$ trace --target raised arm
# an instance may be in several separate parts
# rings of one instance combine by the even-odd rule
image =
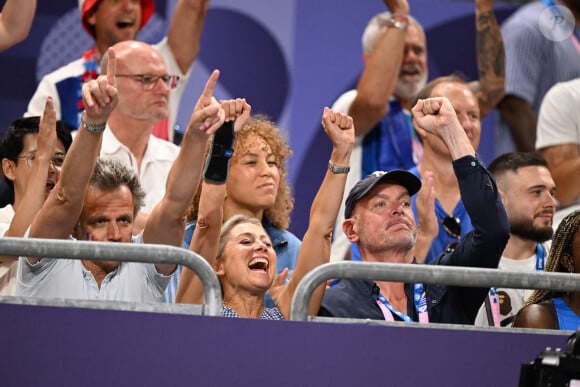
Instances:
[[[459,124],[452,106],[446,98],[431,98],[426,100],[420,100],[412,110],[414,118],[420,127],[440,137],[447,146],[452,156],[454,171],[458,180],[462,200],[472,222],[473,230],[464,237],[454,251],[441,257],[439,263],[451,266],[465,266],[487,268],[496,268],[509,237],[509,229],[507,216],[495,183],[491,175],[477,158],[465,132]],[[465,288],[458,294],[462,299],[466,314],[475,317],[480,306],[487,294],[488,289],[480,288]]]
[[[221,228],[223,220],[223,209],[226,186],[225,181],[211,181],[205,180],[202,184],[202,188],[199,205],[197,222],[190,245],[190,250],[204,257],[213,268],[218,254],[218,248]],[[184,303],[199,304],[203,303],[203,286],[195,273],[184,267],[179,283],[176,299],[176,303]],[[236,132],[240,130],[250,116],[251,107],[243,98],[220,102],[225,113],[227,122],[234,120],[233,130]],[[223,138],[231,137],[232,126],[225,124],[218,131],[230,131]],[[208,163],[211,159],[211,153],[208,157]]]
[[[34,16],[36,8],[36,0],[7,0],[5,3],[0,16],[0,52],[22,41],[28,36]]]
[[[437,136],[445,143],[451,154],[452,160],[456,160],[467,155],[475,156],[475,152],[465,131],[460,124],[456,115],[453,107],[447,98],[442,97],[419,100],[412,110],[413,117],[418,126],[424,130]]]
[[[162,200],[157,204],[148,217],[143,236],[144,242],[149,243],[166,244],[176,246],[181,246],[185,226],[184,221],[188,207],[194,196],[201,178],[204,156],[204,151],[207,140],[221,125],[224,120],[224,113],[219,104],[213,98],[213,92],[219,76],[219,70],[214,70],[207,82],[200,98],[195,106],[181,144],[179,153],[170,170],[166,185],[166,191]],[[157,270],[163,274],[170,274],[175,269],[175,265],[168,265],[156,264]]]
[[[28,179],[23,197],[14,204],[14,216],[7,231],[4,236],[10,236],[19,237],[23,236],[33,219],[44,203],[48,173],[51,161],[54,155],[57,140],[56,127],[56,114],[53,107],[52,98],[49,97],[46,101],[43,115],[41,116],[37,138],[37,148],[30,174]]]
[[[422,186],[417,195],[416,202],[416,206],[418,218],[418,231],[415,245],[413,249],[413,255],[416,259],[418,263],[424,263],[432,244],[438,233],[439,227],[435,210],[435,202],[436,194],[433,182],[433,171],[426,171],[422,177]]]
[[[393,93],[401,68],[404,53],[406,29],[382,26],[373,48],[369,52],[364,54],[365,67],[357,85],[357,95],[349,110],[349,114],[353,119],[356,129],[356,135],[360,136],[369,132],[388,112],[388,102]],[[393,15],[399,17],[401,21],[406,20],[409,13],[409,6],[406,0],[384,0]]]
[[[527,152],[534,151],[535,140],[536,136],[537,115],[533,110],[532,105],[526,100],[515,95],[506,95],[498,105],[502,119],[509,128],[516,147],[516,151]]]
[[[105,75],[84,84],[82,88],[82,98],[86,108],[78,131],[64,161],[59,181],[32,222],[30,233],[30,237],[63,239],[69,236],[80,215],[89,181],[99,154],[102,136],[106,122],[111,112],[118,102],[115,74],[116,62],[114,50],[108,49],[110,71]]]
[[[183,74],[187,73],[192,64],[199,52],[201,39],[205,18],[209,4],[209,0],[179,0],[176,5],[169,28],[168,35],[168,44]]]
[[[277,306],[285,318],[289,318],[291,301],[299,282],[308,272],[321,265],[328,262],[330,258],[330,249],[332,233],[343,195],[347,176],[345,172],[332,172],[329,167],[326,172],[324,179],[312,203],[308,228],[305,233],[299,253],[294,273],[286,287],[281,292],[277,300]],[[331,165],[338,167],[349,166],[351,154],[354,142],[354,127],[352,117],[334,111],[328,108],[324,108],[322,119],[322,125],[333,146],[330,161]],[[324,284],[315,291],[312,297],[310,307],[311,314],[317,314],[324,294]]]
[[[475,0],[476,32],[477,63],[479,75],[480,88],[477,93],[481,117],[485,117],[504,97],[505,89],[505,56],[503,40],[493,9],[493,0]]]

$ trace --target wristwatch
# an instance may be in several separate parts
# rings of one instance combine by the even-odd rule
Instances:
[[[90,132],[95,133],[102,133],[105,129],[106,127],[106,123],[100,124],[90,124],[86,122],[85,123],[84,117],[85,119],[85,114],[84,111],[81,117],[80,122],[82,127]]]
[[[350,169],[350,166],[338,166],[334,165],[329,159],[328,166],[328,168],[332,173],[337,174],[345,174],[349,173]]]

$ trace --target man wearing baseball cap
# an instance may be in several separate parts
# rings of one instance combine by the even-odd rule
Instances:
[[[121,41],[134,40],[140,29],[147,23],[154,13],[154,0],[79,0],[79,8],[83,27],[95,41],[95,45],[85,52],[82,57],[44,76],[30,102],[25,116],[41,115],[48,95],[53,98],[57,119],[62,119],[71,127],[78,128],[80,116],[84,109],[80,91],[83,83],[91,79],[95,79],[100,73],[100,58],[108,48]],[[187,83],[192,63],[198,55],[202,31],[209,0],[178,0],[169,27],[167,36],[154,46],[161,54],[167,66],[168,73],[179,77],[180,81],[175,86],[171,93],[168,117],[158,122],[152,132],[156,137],[173,141],[174,127],[180,100]]]
[[[492,176],[477,158],[467,135],[458,120],[453,107],[446,97],[420,99],[412,110],[415,125],[440,138],[449,150],[460,188],[462,200],[471,217],[474,230],[465,236],[454,250],[443,254],[430,264],[439,265],[496,268],[509,236],[509,228],[506,214]],[[477,311],[487,294],[488,289],[451,287],[441,285],[354,280],[343,280],[326,291],[319,314],[325,316],[403,321],[473,324]],[[358,245],[363,261],[408,264],[414,263],[413,250],[418,232],[411,205],[411,197],[420,190],[421,184],[416,176],[402,169],[386,172],[375,172],[356,184],[350,192],[345,203],[345,218],[343,229],[349,241]]]

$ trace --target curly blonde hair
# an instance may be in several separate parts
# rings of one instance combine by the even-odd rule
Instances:
[[[287,159],[293,153],[289,146],[286,138],[280,130],[266,116],[256,115],[249,119],[242,129],[236,135],[232,162],[237,160],[237,155],[243,154],[246,149],[250,146],[249,138],[253,136],[257,136],[267,143],[276,159],[276,164],[279,172],[280,178],[275,202],[273,206],[265,210],[264,214],[272,225],[280,229],[288,229],[290,222],[290,214],[294,206],[294,199],[290,188],[287,181],[288,176],[287,167]],[[201,190],[200,186],[188,210],[187,221],[193,221],[197,219]],[[209,141],[206,150],[206,155],[209,153]]]

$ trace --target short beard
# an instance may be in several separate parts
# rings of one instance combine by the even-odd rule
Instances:
[[[551,226],[541,227],[535,227],[532,221],[527,219],[515,219],[510,221],[510,233],[524,239],[531,240],[538,242],[544,242],[552,238],[553,233],[553,229]]]
[[[404,81],[399,78],[397,80],[393,94],[395,96],[403,99],[410,100],[414,99],[419,92],[424,88],[427,82],[427,77],[425,73],[420,77],[422,78],[415,83],[409,83]]]

